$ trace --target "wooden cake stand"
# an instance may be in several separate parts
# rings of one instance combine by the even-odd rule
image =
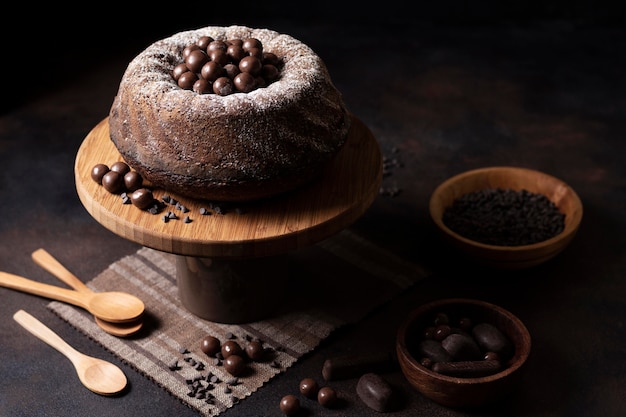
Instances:
[[[120,236],[147,247],[177,255],[177,281],[181,301],[186,308],[198,316],[208,320],[226,323],[240,323],[253,321],[271,313],[281,295],[279,290],[288,276],[287,263],[283,257],[290,251],[312,245],[333,235],[352,224],[371,204],[378,194],[382,179],[382,156],[377,141],[367,127],[357,117],[352,117],[352,124],[347,141],[330,168],[316,181],[295,191],[257,202],[224,205],[225,211],[214,211],[210,202],[191,199],[148,186],[159,201],[167,194],[189,211],[168,203],[159,214],[152,214],[129,204],[124,204],[120,195],[110,193],[92,179],[90,174],[94,165],[101,163],[111,166],[115,161],[124,161],[109,137],[108,119],[104,119],[89,132],[78,150],[75,162],[75,177],[77,192],[82,203],[93,218],[106,228]],[[163,218],[170,210],[178,217],[165,222]],[[203,208],[210,214],[202,214]]]

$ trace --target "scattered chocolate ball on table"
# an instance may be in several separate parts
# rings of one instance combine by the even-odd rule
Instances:
[[[300,411],[300,400],[296,396],[292,394],[288,394],[283,397],[280,401],[280,409],[282,413],[288,416],[293,416]]]
[[[312,378],[305,378],[300,382],[299,389],[301,394],[308,398],[317,398],[318,393],[319,389],[319,386],[316,380]]]
[[[327,408],[333,408],[337,403],[338,399],[337,392],[333,388],[328,386],[323,386],[318,391],[317,398],[320,405]]]

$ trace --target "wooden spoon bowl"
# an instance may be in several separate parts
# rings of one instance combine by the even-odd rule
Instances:
[[[44,249],[40,248],[33,252],[31,256],[34,262],[77,291],[88,293],[93,293],[93,291],[75,275],[64,266],[60,262]],[[132,321],[126,322],[110,322],[94,315],[96,324],[106,332],[115,336],[122,337],[126,337],[136,333],[143,327],[143,321],[142,317]]]
[[[78,351],[71,346],[53,331],[31,315],[23,310],[19,310],[13,316],[14,320],[31,333],[60,352],[71,361],[82,384],[90,390],[101,395],[112,395],[120,393],[127,385],[127,379],[123,371],[114,364],[101,359],[86,355]]]
[[[137,320],[143,315],[145,308],[143,301],[133,295],[127,293],[114,291],[110,292],[90,293],[81,292],[38,282],[16,275],[0,271],[0,285],[9,288],[69,303],[85,309],[101,319],[107,321],[117,323],[132,322]]]

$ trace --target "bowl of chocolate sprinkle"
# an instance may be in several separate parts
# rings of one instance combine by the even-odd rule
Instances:
[[[429,209],[431,218],[445,240],[459,253],[470,260],[485,266],[501,269],[522,269],[542,264],[562,252],[574,237],[582,221],[583,209],[582,202],[574,190],[560,179],[539,171],[517,167],[497,166],[470,170],[451,177],[439,185],[430,196]]]

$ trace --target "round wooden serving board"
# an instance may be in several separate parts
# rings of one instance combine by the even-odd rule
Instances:
[[[313,183],[294,191],[269,199],[243,204],[228,204],[229,209],[222,214],[203,215],[200,208],[210,209],[210,202],[191,199],[151,187],[155,198],[160,200],[166,194],[174,198],[190,210],[186,214],[169,203],[161,213],[153,214],[139,209],[131,204],[123,204],[121,195],[109,193],[89,176],[93,166],[99,163],[110,165],[123,159],[109,137],[108,118],[104,119],[91,130],[79,148],[75,162],[75,177],[77,192],[82,203],[93,218],[105,227],[120,236],[147,247],[179,255],[235,259],[277,255],[316,243],[335,234],[350,225],[365,212],[377,196],[382,179],[382,156],[377,141],[367,127],[354,116],[347,142],[328,171]],[[162,217],[170,210],[179,218],[165,222]],[[188,223],[182,221],[187,215],[192,220]]]

